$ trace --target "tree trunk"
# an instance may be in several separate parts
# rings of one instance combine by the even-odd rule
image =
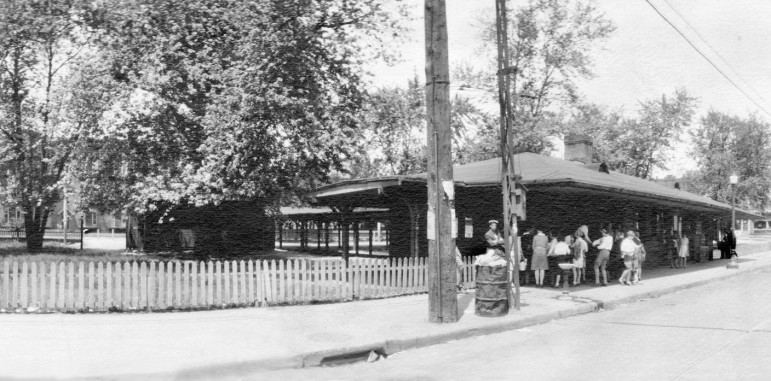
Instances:
[[[128,219],[127,227],[126,232],[126,250],[137,250],[143,253],[144,247],[143,233],[141,228],[137,217],[135,214],[131,214]]]
[[[24,213],[26,243],[27,251],[34,252],[42,250],[43,244],[43,240],[45,232],[49,210],[46,208],[40,206],[28,205],[23,205]]]

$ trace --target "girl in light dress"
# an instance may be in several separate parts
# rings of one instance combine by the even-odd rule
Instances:
[[[573,285],[577,285],[581,283],[582,279],[585,280],[585,255],[588,250],[588,245],[584,238],[585,234],[583,227],[577,230],[575,242],[570,246],[574,257],[573,262],[574,265],[573,270]]]

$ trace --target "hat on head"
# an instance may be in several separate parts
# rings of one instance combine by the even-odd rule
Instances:
[[[629,237],[631,237],[635,236],[634,232],[631,230],[630,230],[625,234]]]
[[[499,222],[496,220],[490,220],[489,222],[488,220],[488,225],[493,224],[493,223],[497,224]]]

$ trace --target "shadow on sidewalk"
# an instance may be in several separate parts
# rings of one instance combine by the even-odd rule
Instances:
[[[468,308],[470,304],[474,301],[475,294],[473,290],[471,292],[467,292],[458,295],[458,300],[459,320],[462,319],[465,312]]]

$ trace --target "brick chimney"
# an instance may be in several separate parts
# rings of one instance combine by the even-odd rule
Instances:
[[[565,147],[564,158],[565,160],[576,161],[586,164],[592,163],[593,147],[593,143],[592,138],[586,135],[578,134],[566,136],[564,142]]]

